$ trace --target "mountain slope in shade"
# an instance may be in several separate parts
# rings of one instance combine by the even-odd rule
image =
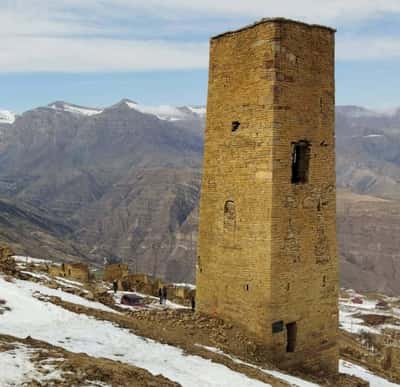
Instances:
[[[0,239],[3,243],[7,243],[15,251],[23,255],[30,255],[47,258],[55,258],[69,260],[74,260],[80,258],[86,259],[89,257],[85,253],[85,246],[80,246],[78,241],[73,237],[73,225],[64,223],[61,219],[55,217],[48,211],[43,209],[39,209],[25,203],[18,202],[18,204],[11,200],[0,199]]]
[[[194,280],[198,215],[198,201],[200,190],[204,116],[204,108],[188,107],[149,107],[126,99],[103,109],[89,108],[63,102],[58,102],[26,112],[17,118],[14,123],[1,126],[0,147],[0,196],[16,203],[26,203],[32,208],[43,208],[48,216],[65,225],[69,231],[57,232],[46,231],[53,239],[50,247],[44,243],[39,255],[47,257],[61,250],[70,257],[75,256],[101,264],[106,256],[117,256],[128,262],[133,269],[163,276],[173,281],[185,282]],[[359,107],[337,107],[336,118],[338,205],[338,237],[341,256],[341,284],[361,290],[379,290],[389,293],[400,293],[397,280],[400,267],[396,231],[400,226],[400,217],[397,210],[400,206],[400,114],[397,110],[389,114],[379,113]],[[18,222],[9,225],[15,232],[0,238],[9,241],[15,239],[14,244],[21,253],[28,253],[34,242],[29,233],[16,233]],[[32,220],[24,220],[24,229],[35,230],[39,226]]]
[[[168,274],[181,281],[193,278],[195,236],[194,231],[195,217],[199,188],[202,147],[201,127],[203,122],[196,113],[190,112],[189,116],[195,116],[190,129],[173,121],[159,118],[151,114],[141,112],[128,105],[124,100],[96,114],[83,114],[71,111],[70,104],[56,103],[24,113],[0,139],[0,195],[45,208],[57,219],[61,219],[74,230],[73,237],[79,245],[87,246],[82,253],[86,258],[102,263],[105,256],[116,255],[142,270],[164,276]],[[92,108],[78,107],[86,111]]]

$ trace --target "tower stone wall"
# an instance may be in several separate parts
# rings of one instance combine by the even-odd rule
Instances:
[[[335,147],[334,126],[334,29],[283,19],[265,19],[253,25],[211,39],[206,131],[201,197],[197,271],[197,307],[200,312],[235,321],[271,349],[271,357],[284,365],[337,371],[338,284],[336,238]]]

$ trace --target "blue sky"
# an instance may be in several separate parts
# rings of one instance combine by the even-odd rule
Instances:
[[[21,112],[59,99],[90,106],[104,106],[112,104],[125,97],[147,104],[205,104],[207,89],[208,41],[210,36],[248,24],[262,17],[281,16],[334,27],[338,30],[336,38],[336,84],[338,104],[355,104],[380,109],[389,109],[400,105],[400,0],[279,0],[228,0],[0,0],[0,108]]]

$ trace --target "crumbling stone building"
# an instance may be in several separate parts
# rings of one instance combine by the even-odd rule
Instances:
[[[63,263],[60,265],[52,265],[48,267],[48,271],[50,275],[54,276],[65,277],[85,282],[89,281],[90,277],[90,272],[87,264],[78,262],[74,263]]]
[[[105,266],[103,276],[103,280],[106,281],[110,282],[116,280],[121,280],[129,275],[129,269],[127,264],[110,264]]]
[[[209,86],[200,214],[197,272],[197,309],[201,312],[234,321],[259,339],[270,350],[271,358],[284,367],[303,367],[311,370],[337,371],[338,363],[337,331],[338,323],[338,275],[337,271],[334,112],[334,29],[283,19],[264,19],[253,25],[212,38],[210,50]]]

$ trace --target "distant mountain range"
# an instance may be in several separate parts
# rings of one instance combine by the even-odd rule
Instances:
[[[70,259],[81,258],[100,266],[106,256],[120,257],[134,269],[162,276],[174,281],[193,281],[195,261],[205,108],[200,106],[147,106],[125,99],[109,107],[93,108],[57,101],[15,116],[3,110],[0,114],[0,140],[0,239],[12,244],[19,253],[35,254],[44,258]],[[336,110],[336,121],[339,243],[341,252],[342,284],[363,290],[377,290],[400,293],[400,243],[395,235],[400,227],[400,111],[381,113],[355,106],[339,106]]]

